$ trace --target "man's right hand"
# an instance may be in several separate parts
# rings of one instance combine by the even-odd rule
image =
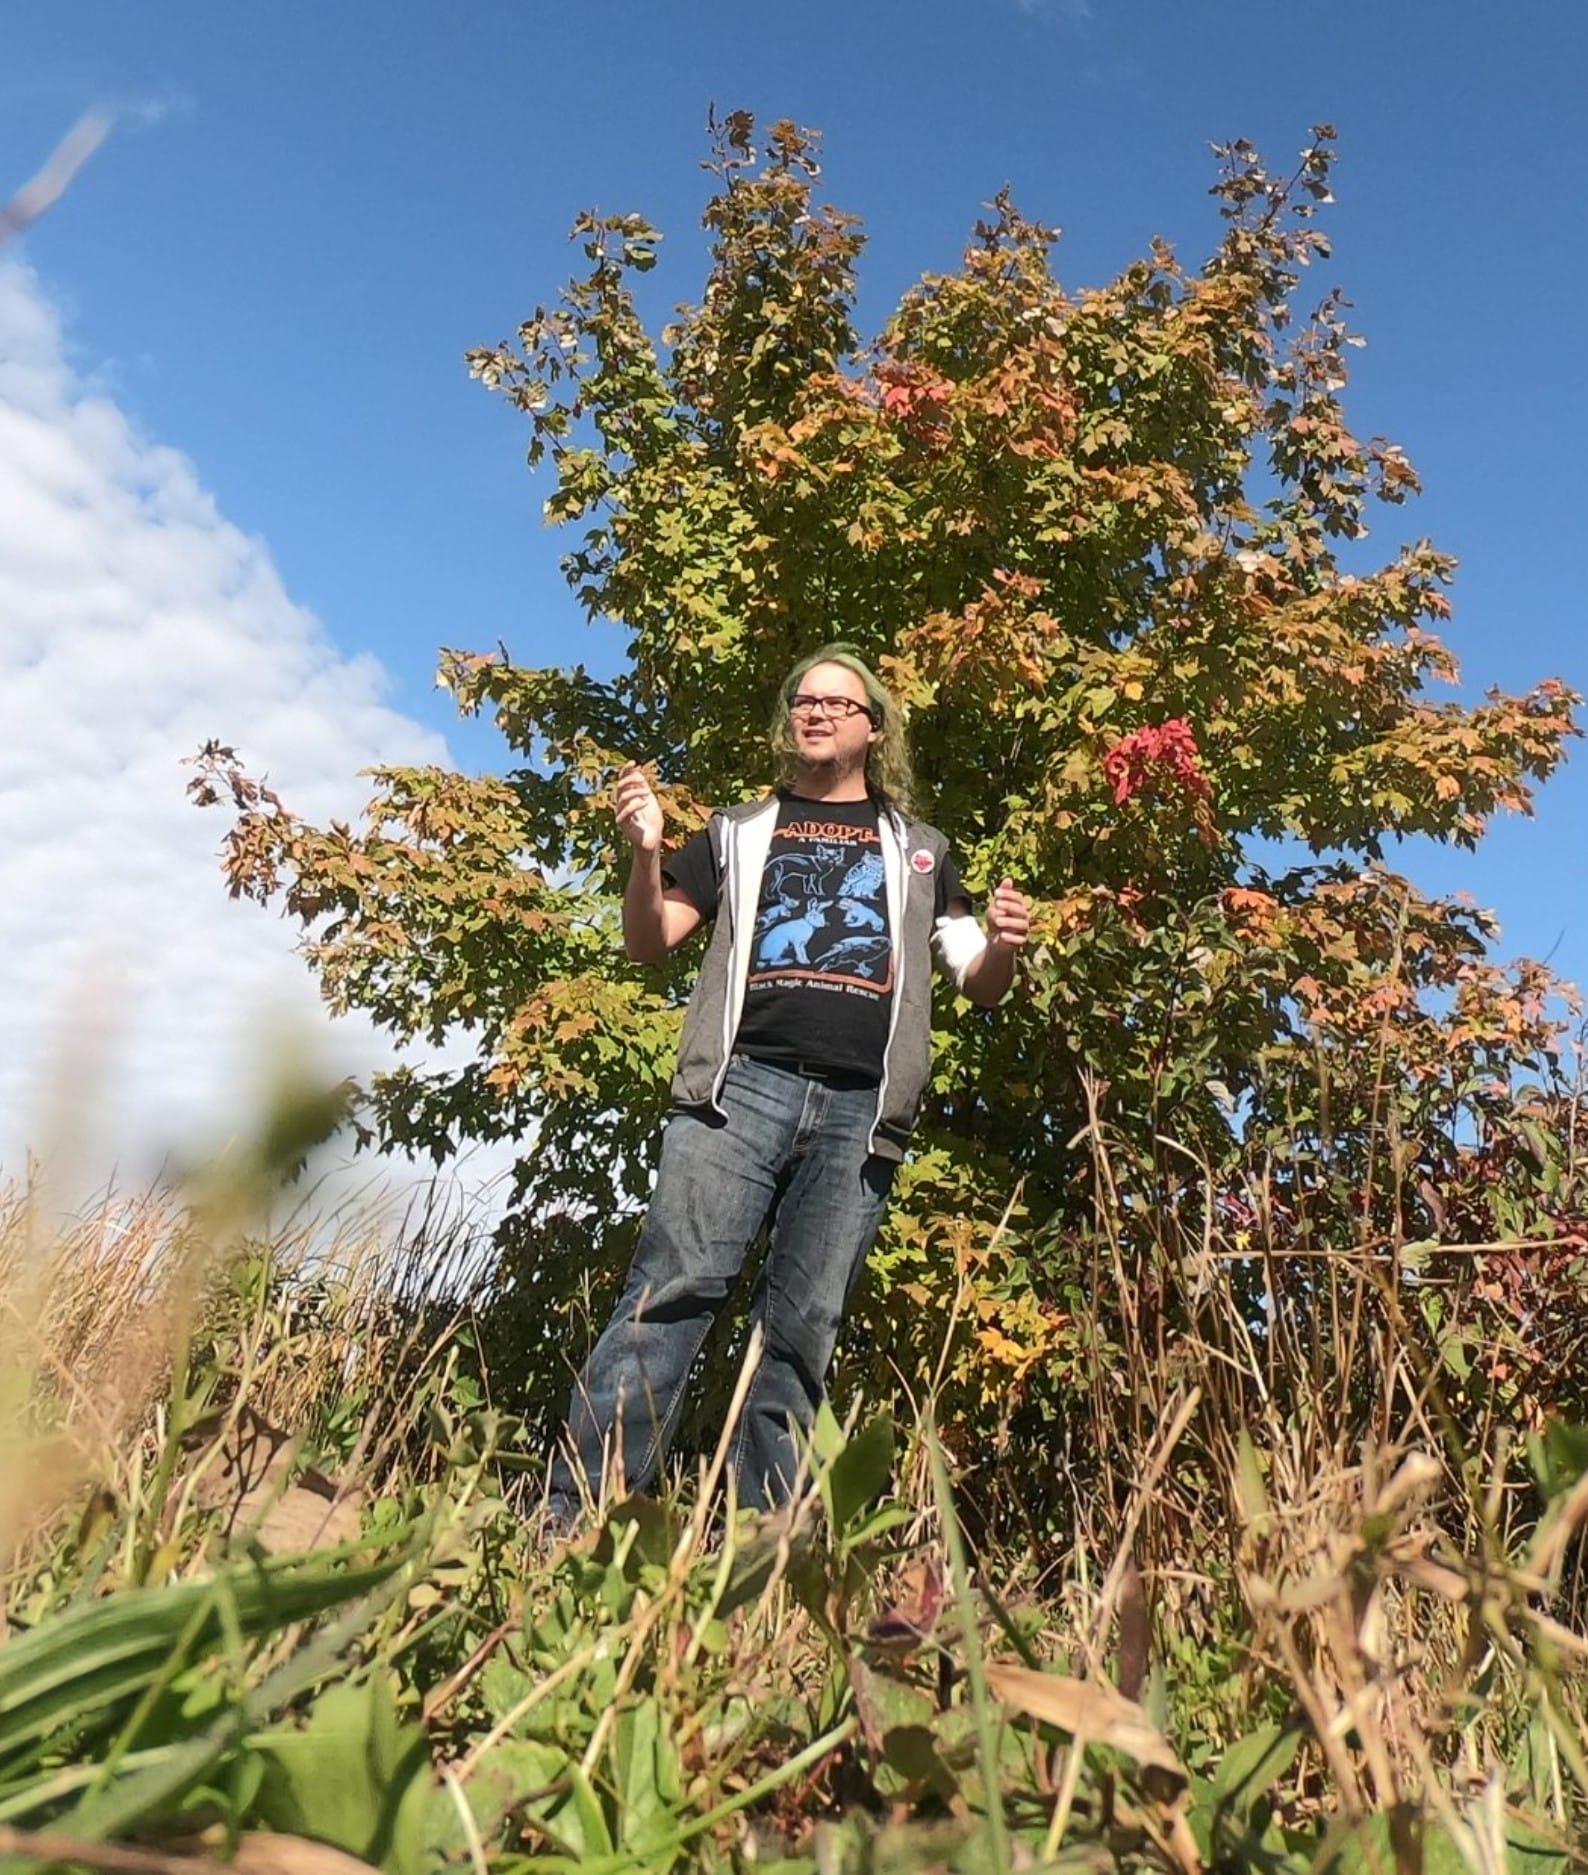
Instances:
[[[657,853],[662,845],[664,826],[662,810],[645,773],[637,763],[630,762],[620,771],[614,802],[614,811],[619,832],[640,853]]]
[[[660,857],[664,828],[663,813],[650,782],[639,765],[631,762],[620,771],[612,805],[618,829],[636,854],[624,890],[623,925],[626,954],[635,963],[657,963],[701,925],[702,914],[683,890],[666,882]]]

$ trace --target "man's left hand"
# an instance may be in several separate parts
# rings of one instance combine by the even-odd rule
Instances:
[[[1015,888],[1012,878],[1005,877],[993,892],[988,904],[985,920],[985,929],[989,942],[1007,950],[1018,950],[1026,943],[1030,927],[1030,908],[1024,896]]]

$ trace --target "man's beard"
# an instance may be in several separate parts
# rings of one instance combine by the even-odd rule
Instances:
[[[796,755],[798,766],[808,775],[826,782],[846,781],[854,776],[866,774],[867,758],[865,753],[852,757],[844,756],[835,751],[825,753]]]

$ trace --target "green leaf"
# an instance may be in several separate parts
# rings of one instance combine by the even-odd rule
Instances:
[[[565,1800],[546,1816],[547,1827],[555,1837],[575,1855],[586,1860],[613,1855],[614,1844],[604,1809],[583,1768],[574,1764],[569,1771],[569,1791]]]
[[[80,1731],[86,1721],[102,1719],[133,1701],[169,1669],[178,1648],[191,1661],[224,1645],[229,1628],[246,1640],[261,1639],[358,1597],[388,1579],[402,1559],[395,1557],[360,1569],[339,1569],[332,1560],[292,1558],[230,1565],[208,1580],[132,1590],[73,1608],[0,1648],[0,1768],[64,1725]]]
[[[1249,1528],[1258,1531],[1266,1529],[1270,1518],[1270,1507],[1261,1459],[1246,1427],[1242,1425],[1238,1437],[1238,1463],[1236,1476],[1242,1519]]]
[[[614,1506],[607,1515],[606,1528],[612,1538],[620,1539],[631,1528],[633,1533],[624,1554],[635,1561],[664,1569],[670,1563],[680,1535],[680,1527],[671,1505],[652,1497],[630,1496]],[[606,1536],[597,1547],[597,1554],[603,1561],[611,1553]]]
[[[811,1430],[811,1440],[817,1459],[826,1463],[834,1461],[844,1448],[843,1431],[825,1394],[816,1413]]]
[[[425,1867],[425,1823],[432,1780],[423,1728],[399,1722],[390,1679],[379,1670],[363,1683],[333,1687],[319,1697],[300,1729],[268,1733],[253,1742],[268,1761],[258,1800],[259,1817],[274,1829],[328,1843],[396,1875],[421,1875]]]
[[[1272,1725],[1260,1728],[1231,1746],[1225,1753],[1212,1780],[1212,1790],[1218,1801],[1243,1814],[1249,1811],[1253,1803],[1289,1772],[1302,1738],[1294,1727]]]
[[[1563,1495],[1588,1471],[1588,1426],[1575,1425],[1557,1420],[1549,1423],[1542,1434],[1531,1434],[1528,1439],[1528,1455],[1535,1478],[1546,1498],[1553,1499]]]
[[[858,1518],[884,1494],[891,1479],[895,1446],[893,1422],[888,1414],[879,1414],[867,1422],[843,1447],[822,1481],[834,1535],[841,1538]]]
[[[489,1841],[511,1815],[519,1811],[536,1818],[560,1799],[555,1788],[569,1775],[570,1763],[566,1752],[554,1744],[531,1740],[507,1739],[499,1741],[476,1763],[462,1787],[478,1832]],[[451,1791],[442,1790],[433,1795],[429,1806],[431,1847],[450,1859],[467,1852],[468,1845]]]
[[[936,1714],[936,1702],[922,1688],[888,1670],[856,1660],[850,1665],[850,1683],[869,1737],[880,1739],[898,1727],[930,1725]]]
[[[616,1773],[618,1836],[624,1850],[640,1857],[649,1853],[673,1834],[677,1825],[675,1810],[680,1794],[677,1760],[655,1699],[646,1697],[620,1714],[614,1727],[612,1750]]]

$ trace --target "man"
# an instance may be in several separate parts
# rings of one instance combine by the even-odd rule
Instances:
[[[770,1244],[753,1307],[765,1341],[732,1451],[741,1504],[762,1508],[786,1499],[797,1473],[799,1437],[818,1409],[847,1294],[871,1246],[929,1078],[931,952],[971,1000],[990,1007],[1008,991],[1028,928],[1028,905],[1006,878],[991,896],[984,931],[976,924],[943,835],[908,816],[909,767],[898,706],[850,647],[835,644],[799,662],[782,685],[772,732],[781,785],[767,799],[714,814],[708,829],[664,860],[662,810],[637,764],[622,771],[615,796],[616,823],[633,850],[622,918],[630,959],[656,963],[709,920],[716,924],[685,1023],[655,1189],[625,1291],[576,1388],[568,1426],[572,1454],[593,1489],[616,1446],[629,1488],[646,1489],[676,1425],[690,1367],[761,1226],[770,1223]],[[579,1486],[567,1455],[553,1467],[551,1512],[564,1522],[576,1513]]]

